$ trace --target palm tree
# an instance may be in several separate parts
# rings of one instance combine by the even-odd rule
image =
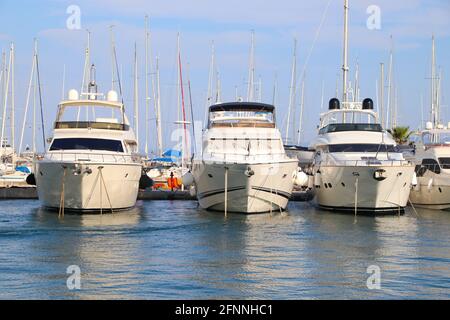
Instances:
[[[403,127],[399,126],[401,127],[397,127],[390,129],[387,130],[392,136],[396,142],[396,143],[401,145],[406,144],[407,144],[409,138],[413,132],[409,130],[409,127]]]

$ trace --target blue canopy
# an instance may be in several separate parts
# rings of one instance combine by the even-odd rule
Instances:
[[[168,149],[163,153],[163,157],[172,158],[181,158],[182,154],[182,152],[178,150],[172,149]]]
[[[16,172],[17,171],[29,174],[30,173],[31,173],[30,169],[28,167],[24,166],[17,166],[16,168]]]

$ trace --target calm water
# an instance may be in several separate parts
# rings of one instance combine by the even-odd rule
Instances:
[[[307,203],[290,203],[288,213],[246,216],[233,214],[225,218],[222,214],[203,211],[197,208],[196,202],[178,201],[157,201],[139,202],[137,208],[131,211],[112,215],[67,215],[60,219],[56,213],[40,209],[38,201],[1,201],[0,214],[0,298],[25,299],[107,298],[120,299],[140,298],[151,299],[214,299],[218,298],[245,299],[293,299],[354,298],[359,299],[382,298],[450,298],[450,212],[420,210],[417,215],[412,211],[401,217],[358,217],[356,222],[352,215],[340,215],[319,211]],[[81,270],[81,290],[70,291],[66,285],[68,265],[78,265]],[[367,290],[367,268],[370,264],[381,267],[381,290]]]

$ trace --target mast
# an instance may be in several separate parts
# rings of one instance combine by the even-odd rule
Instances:
[[[148,62],[148,47],[149,43],[148,20],[148,15],[145,15],[145,144],[144,151],[146,155],[146,156],[148,160],[149,152],[148,144],[149,128],[148,122],[149,120],[149,92],[148,87],[149,83],[148,78],[149,69]]]
[[[437,112],[436,97],[436,64],[435,43],[435,38],[433,34],[432,39],[432,58],[431,79],[431,120],[433,124],[433,128],[435,128],[438,124]]]
[[[85,62],[83,71],[82,86],[81,84],[80,96],[88,93],[88,85],[90,62],[90,38],[91,34],[89,30],[87,30],[87,46],[85,50]],[[77,122],[79,121],[81,108],[79,106],[77,114]],[[86,121],[89,121],[88,116],[88,108],[86,108]]]
[[[110,32],[111,50],[111,67],[112,65],[111,72],[111,90],[115,90],[115,77],[116,79],[115,72],[115,39],[113,30],[114,26],[115,25],[111,25],[110,28]]]
[[[11,43],[10,52],[10,53],[8,65],[6,73],[6,78],[4,95],[3,104],[2,126],[1,131],[1,136],[0,140],[2,152],[3,155],[3,148],[6,148],[5,138],[4,137],[6,121],[7,111],[8,98],[9,90],[10,79],[10,75],[12,60],[12,54],[13,46]]]
[[[348,4],[348,0],[344,0],[344,37],[343,58],[343,64],[342,68],[343,74],[343,103],[346,103],[348,101],[347,90],[348,73],[349,69],[348,64],[348,12],[349,8]]]
[[[358,102],[359,100],[359,95],[360,91],[359,84],[359,63],[358,60],[356,64],[355,75],[355,79],[354,84],[355,88],[354,89],[353,100],[354,102]]]
[[[392,128],[393,128],[393,119],[394,113],[392,104],[392,82],[393,62],[393,47],[392,34],[390,38],[391,40],[390,59],[389,63],[388,86],[387,107],[386,105],[387,112],[386,121],[387,121],[386,126]]]
[[[158,148],[158,156],[162,156],[163,152],[162,131],[161,116],[161,112],[160,85],[160,81],[159,60],[159,56],[156,56],[156,78],[157,76],[156,83],[156,107],[157,111],[156,116],[157,136]]]
[[[134,60],[134,124],[135,128],[134,128],[136,136],[136,140],[139,147],[139,114],[138,93],[138,64],[137,49],[137,45],[135,41]]]
[[[275,106],[277,102],[278,88],[278,77],[277,72],[275,72],[274,79],[273,91],[272,100],[272,105],[274,105]]]
[[[247,91],[247,102],[250,102],[254,100],[254,74],[255,70],[254,61],[254,32],[252,29],[251,36],[251,44],[249,62],[248,86]]]
[[[288,108],[287,123],[285,135],[285,144],[288,144],[289,136],[290,117],[291,117],[292,108],[295,104],[296,80],[297,75],[296,71],[297,65],[297,40],[298,39],[294,38],[294,45],[291,75],[290,89],[289,102]]]
[[[10,144],[12,148],[13,152],[13,163],[15,168],[15,161],[14,157],[15,149],[15,50],[14,43],[12,43],[11,46],[12,63],[11,66],[11,108],[10,112],[11,134],[11,140]]]
[[[301,136],[303,128],[302,123],[303,119],[304,105],[304,96],[305,78],[305,74],[302,79],[301,99],[300,110],[299,123],[299,127],[297,140],[297,144],[299,147],[301,140]]]
[[[182,150],[182,167],[185,167],[185,159],[188,159],[187,154],[187,146],[188,148],[187,139],[186,117],[185,106],[185,101],[183,83],[182,68],[181,57],[180,40],[180,36],[178,33],[178,57],[179,75],[180,85],[181,101],[182,113],[183,121],[182,119],[183,127],[183,141]]]
[[[20,140],[19,145],[19,154],[22,152],[23,140],[27,117],[30,99],[31,91],[31,89],[33,85],[33,81],[35,78],[34,69],[35,71],[36,57],[36,40],[35,40],[33,53],[31,70],[28,87],[26,100],[25,107],[24,115],[22,124]],[[34,129],[33,131],[33,142],[34,140],[34,135],[35,137]],[[35,113],[35,107],[34,110],[33,114]],[[34,96],[34,102],[35,100],[35,95]],[[34,122],[33,123],[33,129],[34,127]],[[34,88],[34,92],[35,94],[35,89]],[[34,116],[33,115],[33,120],[34,120]]]
[[[379,100],[380,108],[379,112],[381,116],[381,124],[384,129],[385,127],[385,123],[384,104],[384,63],[380,63],[380,73],[379,96]]]
[[[209,69],[208,80],[208,87],[207,92],[205,109],[204,120],[205,125],[207,124],[208,112],[210,105],[211,107],[213,97],[212,99],[213,92],[212,94],[213,88],[213,83],[215,71],[215,46],[214,41],[212,41],[211,46],[211,57]]]
[[[321,95],[321,104],[320,111],[322,112],[324,105],[324,80],[322,80]]]

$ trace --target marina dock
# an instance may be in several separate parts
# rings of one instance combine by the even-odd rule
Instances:
[[[189,191],[168,191],[148,190],[143,191],[139,191],[138,200],[178,200],[191,201],[196,200],[196,197],[190,195]],[[28,199],[38,199],[36,187],[13,187],[11,188],[0,188],[0,200]],[[291,201],[308,201],[312,200],[313,196],[313,192],[294,192],[292,195]]]

